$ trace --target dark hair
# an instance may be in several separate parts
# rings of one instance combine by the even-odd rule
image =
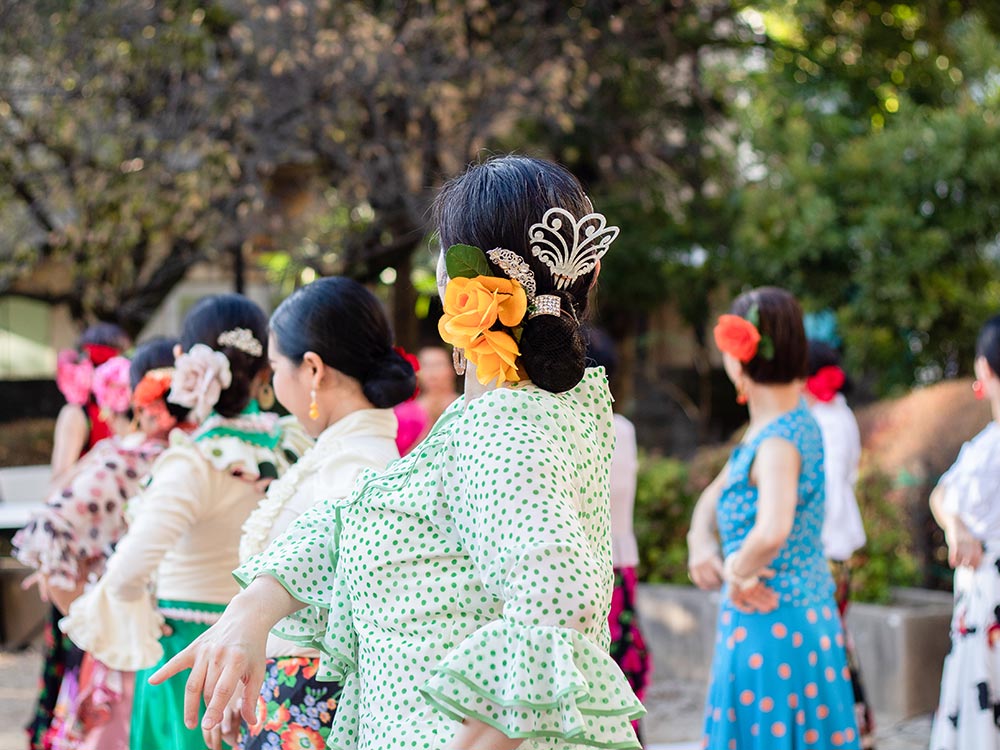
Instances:
[[[746,318],[751,308],[756,307],[757,317],[755,323],[762,337],[769,337],[774,348],[770,359],[764,358],[760,349],[755,357],[743,365],[745,373],[756,382],[763,384],[782,384],[805,378],[807,374],[807,344],[800,305],[794,296],[786,290],[775,287],[761,287],[740,295],[732,304],[731,313]]]
[[[512,250],[529,265],[535,276],[538,293],[561,297],[563,314],[559,316],[541,315],[524,321],[520,343],[520,363],[529,378],[538,386],[552,392],[564,392],[579,383],[585,371],[585,346],[578,321],[584,320],[588,312],[588,295],[596,270],[579,277],[566,289],[557,291],[549,268],[529,251],[528,231],[550,208],[560,207],[579,219],[592,211],[591,204],[578,180],[563,167],[545,160],[509,154],[470,167],[464,174],[446,183],[435,200],[433,214],[443,249],[455,244],[473,245],[486,251],[498,247]],[[567,242],[573,243],[572,228],[563,226],[562,233]],[[490,262],[494,276],[507,277],[502,269]]]
[[[807,374],[811,376],[815,375],[820,369],[830,366],[841,366],[841,359],[840,355],[835,348],[824,342],[810,339],[807,343]]]
[[[267,341],[267,317],[259,306],[247,297],[237,294],[224,294],[204,297],[186,314],[179,342],[186,353],[196,344],[204,344],[225,354],[229,361],[232,374],[232,383],[222,392],[214,410],[224,417],[235,417],[243,411],[251,400],[251,387],[253,380],[267,365],[264,349]],[[217,342],[220,334],[237,328],[247,328],[261,344],[262,351],[259,357],[230,346],[222,346]]]
[[[361,385],[365,396],[376,408],[390,408],[412,397],[415,391],[416,377],[412,365],[394,350],[392,330],[383,307],[377,298],[360,283],[345,277],[330,277],[317,280],[297,290],[280,305],[271,318],[271,330],[281,354],[296,363],[300,362],[307,351],[317,354],[325,364],[357,380]]]
[[[87,327],[77,339],[76,348],[79,349],[85,345],[110,346],[124,351],[130,345],[130,337],[121,327],[113,323],[100,322]]]
[[[130,366],[130,387],[133,391],[138,385],[146,373],[156,369],[173,367],[174,361],[173,349],[179,343],[178,339],[165,337],[155,337],[137,346],[132,356]],[[166,401],[167,409],[179,422],[188,418],[189,409],[178,404]]]
[[[976,343],[976,357],[981,356],[985,358],[991,370],[996,374],[1000,374],[1000,314],[987,320],[980,329]]]
[[[618,358],[614,341],[606,331],[586,324],[582,329],[586,345],[586,357],[597,366],[604,368],[609,379],[613,377],[618,365]]]

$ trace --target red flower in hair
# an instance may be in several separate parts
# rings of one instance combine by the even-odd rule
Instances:
[[[751,361],[757,353],[761,338],[760,332],[754,324],[742,317],[730,314],[725,314],[720,317],[714,331],[714,337],[717,347],[723,352],[728,353],[744,364]]]
[[[840,367],[833,365],[821,368],[806,380],[806,389],[820,402],[830,402],[843,387],[846,381],[846,375]]]
[[[97,344],[85,344],[81,347],[95,367],[101,365],[116,356],[120,354],[120,349],[114,346]]]

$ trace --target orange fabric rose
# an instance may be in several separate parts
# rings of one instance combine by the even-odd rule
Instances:
[[[444,341],[462,349],[470,349],[477,337],[494,326],[498,319],[504,326],[511,327],[518,325],[523,319],[527,309],[527,298],[524,290],[517,282],[503,278],[480,276],[473,278],[452,278],[447,285],[443,304],[444,314],[439,322],[439,333]]]
[[[132,401],[135,406],[144,407],[149,405],[158,400],[163,399],[170,390],[172,381],[171,370],[167,368],[147,372],[136,387],[132,395]]]
[[[714,338],[717,346],[720,350],[733,356],[742,363],[749,363],[757,353],[761,338],[760,333],[755,325],[749,321],[737,315],[726,314],[721,316],[714,330]]]
[[[486,385],[496,379],[498,384],[504,382],[518,382],[519,378],[516,360],[520,353],[516,341],[507,332],[487,330],[465,351],[466,359],[475,365],[477,378],[481,384]]]

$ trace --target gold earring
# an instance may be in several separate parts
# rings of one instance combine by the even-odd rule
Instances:
[[[308,414],[311,420],[316,420],[319,418],[319,407],[316,398],[316,391],[312,389],[311,394],[311,401]]]
[[[455,347],[452,352],[453,356],[453,364],[456,375],[461,376],[465,374],[467,366],[467,361],[463,349]]]
[[[274,407],[275,401],[275,397],[273,389],[270,382],[265,381],[258,390],[257,398],[258,404],[263,411],[268,411]]]

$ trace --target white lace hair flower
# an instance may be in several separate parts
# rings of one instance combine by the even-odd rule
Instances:
[[[177,358],[170,392],[166,400],[191,409],[192,418],[198,423],[207,418],[219,400],[222,392],[232,384],[232,375],[229,361],[225,354],[215,350],[204,344],[195,344],[189,351]]]

